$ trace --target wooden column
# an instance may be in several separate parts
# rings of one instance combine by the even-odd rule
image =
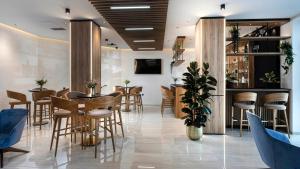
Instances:
[[[70,22],[70,89],[73,91],[79,91],[87,93],[91,92],[86,88],[86,83],[91,80],[96,80],[99,84],[101,81],[101,31],[100,26],[93,22],[89,20],[85,21],[80,21],[75,20]],[[98,85],[95,92],[100,92],[100,85]]]
[[[214,134],[225,134],[225,63],[225,19],[223,17],[201,18],[197,24],[196,27],[195,47],[197,60],[201,68],[203,62],[208,62],[210,66],[209,72],[217,79],[218,83],[214,95],[212,105],[211,103],[212,114],[204,130],[205,133]]]

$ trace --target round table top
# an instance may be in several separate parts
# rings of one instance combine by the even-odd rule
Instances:
[[[88,94],[79,95],[75,98],[72,99],[76,99],[77,98],[78,99],[82,98],[85,99],[83,98],[88,99],[97,98],[103,96],[105,96],[99,93],[94,94],[96,95]]]
[[[42,88],[42,90],[39,88],[33,88],[35,89],[30,89],[29,92],[34,92],[47,91],[49,89],[45,88]]]

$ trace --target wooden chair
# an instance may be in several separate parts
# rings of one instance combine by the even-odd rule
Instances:
[[[142,109],[141,91],[141,88],[139,87],[134,87],[130,89],[128,97],[129,97],[129,104],[134,106],[134,109],[138,111],[138,113],[140,113]]]
[[[7,91],[7,95],[9,99],[14,99],[9,101],[10,107],[12,109],[17,105],[25,105],[27,110],[28,110],[27,123],[27,125],[28,123],[30,127],[31,125],[31,101],[28,101],[26,95],[21,93],[16,92],[8,90]]]
[[[164,109],[167,108],[172,108],[173,112],[174,110],[174,100],[175,98],[172,91],[167,87],[163,86],[161,86],[162,99],[161,106],[161,114],[163,118]]]
[[[143,110],[143,102],[142,97],[143,95],[142,90],[143,92],[143,88],[144,87],[140,86],[138,88],[137,86],[138,94],[138,103],[140,104],[141,108],[142,112]]]
[[[243,126],[245,126],[249,127],[248,122],[244,115],[245,111],[247,110],[253,113],[255,112],[255,105],[257,97],[257,93],[249,92],[242,92],[244,93],[239,93],[234,95],[233,97],[233,101],[231,119],[231,127],[233,130],[233,124],[235,121],[239,121],[240,123],[240,137],[242,137],[242,132]],[[240,110],[240,119],[235,117],[234,114],[234,108],[239,108]]]
[[[81,134],[81,142],[83,145],[83,136],[84,116],[84,112],[80,111],[78,111],[78,104],[77,102],[57,97],[52,96],[51,99],[52,105],[52,109],[53,111],[55,107],[59,110],[53,113],[54,122],[52,135],[51,139],[50,150],[52,149],[54,138],[56,138],[55,149],[55,157],[56,155],[60,136],[65,135],[63,136],[70,134],[71,136],[71,142],[74,133],[75,144],[76,142],[76,133],[80,132]],[[71,118],[71,126],[67,129],[71,132],[62,134],[60,132],[63,130],[67,131],[66,130],[65,128],[61,128],[62,120],[63,119],[68,119],[66,118]]]
[[[126,90],[124,87],[120,86],[115,86],[114,88],[114,92],[121,92],[122,96],[122,104],[126,104],[126,101],[125,103],[127,95]],[[124,97],[124,102],[123,100]]]
[[[34,104],[34,125],[39,125],[41,130],[41,126],[43,125],[43,119],[46,119],[47,115],[47,111],[48,113],[48,120],[49,118],[51,122],[52,120],[51,105],[51,101],[50,97],[56,95],[56,92],[53,90],[46,90],[44,91],[34,92],[32,93],[32,97]],[[39,112],[39,122],[37,123],[36,119]],[[45,114],[45,118],[43,118],[43,113]],[[37,107],[39,107],[39,110],[37,110]]]
[[[273,121],[269,121],[273,123],[273,130],[276,130],[277,127],[286,127],[289,138],[290,136],[289,125],[286,110],[286,105],[288,102],[289,93],[272,93],[271,94],[267,94],[263,96],[263,108],[267,110],[272,110],[273,112]],[[284,120],[278,119],[278,114],[280,111],[284,113]],[[286,125],[280,125],[276,122],[279,121],[286,123],[284,124]]]
[[[107,136],[107,132],[110,132],[111,138],[112,140],[113,150],[115,153],[115,147],[113,130],[112,125],[112,117],[111,119],[112,113],[112,109],[114,105],[114,100],[113,96],[103,96],[105,97],[100,97],[92,100],[88,100],[85,105],[85,110],[87,118],[87,119],[90,124],[89,127],[90,131],[89,132],[90,138],[91,140],[94,135],[95,139],[94,143],[95,147],[95,159],[97,156],[97,147],[99,135],[99,128],[100,126],[104,129],[104,140],[106,143]],[[100,120],[104,118],[104,126],[100,125]],[[92,131],[94,130],[92,126],[96,126],[95,127],[95,132]],[[109,129],[107,126],[107,120],[109,124]],[[85,133],[85,139],[86,137],[86,131]],[[94,123],[94,125],[90,123]]]
[[[66,99],[67,99],[66,96],[66,95],[69,91],[69,88],[65,88],[67,89],[63,89],[57,92],[56,96],[59,97]]]
[[[108,95],[109,96],[113,96],[114,98],[114,105],[112,109],[113,111],[114,121],[115,131],[116,136],[117,134],[117,125],[120,125],[122,133],[123,139],[124,137],[124,135],[123,124],[121,110],[122,97],[122,93],[120,92],[115,92]],[[117,112],[119,117],[119,121],[117,121]]]

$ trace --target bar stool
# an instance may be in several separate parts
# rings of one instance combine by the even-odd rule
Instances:
[[[135,110],[138,110],[138,113],[140,113],[142,109],[142,104],[141,99],[140,95],[141,97],[140,91],[141,91],[140,87],[134,87],[130,89],[128,97],[129,97],[129,101],[130,105],[133,105]]]
[[[97,148],[99,136],[99,129],[100,127],[104,129],[104,142],[106,142],[107,136],[107,132],[109,132],[111,136],[113,149],[114,153],[115,151],[115,147],[113,130],[112,125],[112,117],[111,119],[112,113],[112,109],[114,105],[114,98],[111,96],[105,96],[90,100],[88,100],[85,104],[86,121],[91,124],[89,126],[89,131],[90,139],[95,136],[95,143],[94,141],[95,149],[95,158],[97,158]],[[102,118],[105,126],[100,126],[101,120]],[[86,138],[86,132],[85,131],[84,138]],[[109,125],[109,129],[107,126],[107,121]]]
[[[286,105],[288,101],[289,94],[287,93],[272,93],[263,96],[263,100],[264,104],[263,103],[263,108],[267,110],[273,110],[273,121],[271,121],[273,124],[273,130],[276,130],[277,127],[286,127],[288,135],[289,138],[290,136],[290,134],[288,120],[286,110]],[[284,113],[284,120],[278,119],[278,112],[280,112],[280,111]],[[281,125],[277,124],[277,120],[285,123],[285,125]]]
[[[122,94],[122,104],[126,104],[126,97],[127,97],[126,93],[126,89],[124,87],[120,86],[115,86],[114,89],[115,92],[121,92]],[[124,101],[123,103],[123,99],[124,97]]]
[[[59,91],[58,90],[56,96],[59,97],[66,99],[68,99],[66,97],[66,93],[70,92],[69,91],[69,88],[64,88],[66,89],[63,89]]]
[[[121,92],[115,92],[107,95],[109,96],[113,96],[114,98],[114,105],[112,109],[114,118],[114,121],[115,133],[117,136],[117,125],[120,125],[123,138],[124,138],[123,122],[122,119],[121,110],[122,94]],[[117,116],[118,114],[119,121],[117,121]]]
[[[7,94],[8,98],[12,99],[14,99],[9,102],[11,109],[12,109],[17,105],[25,105],[27,110],[28,110],[27,123],[27,125],[28,123],[30,127],[31,125],[31,101],[28,101],[25,94],[20,93],[12,91],[7,90]]]
[[[175,98],[172,91],[167,87],[163,86],[161,86],[162,99],[161,106],[161,114],[163,118],[164,109],[167,108],[167,107],[172,108],[172,109],[174,113],[174,104]]]
[[[51,105],[51,101],[50,97],[56,95],[56,92],[53,90],[43,90],[45,91],[34,92],[32,93],[32,97],[34,104],[34,115],[33,113],[34,119],[34,125],[39,125],[41,131],[41,126],[44,124],[42,120],[45,119],[47,116],[47,112],[48,114],[48,120],[49,118],[51,122],[52,120]],[[39,112],[39,122],[36,121],[37,115]],[[44,118],[43,117],[43,113],[44,113],[46,117]],[[36,108],[39,107],[39,110]]]
[[[257,97],[257,93],[249,92],[242,92],[244,93],[239,93],[233,96],[232,114],[231,121],[231,127],[233,130],[233,124],[235,121],[239,121],[240,123],[240,137],[242,137],[242,130],[243,126],[248,126],[249,128],[248,121],[248,120],[244,118],[244,111],[247,110],[253,113],[255,112],[255,104]],[[240,110],[240,119],[234,117],[234,108],[239,108]]]
[[[83,111],[78,111],[78,103],[74,101],[72,101],[57,97],[51,97],[52,107],[52,111],[56,108],[59,110],[53,113],[54,122],[52,135],[51,139],[50,150],[52,149],[54,138],[56,139],[55,148],[55,157],[56,157],[59,139],[60,136],[65,135],[71,134],[71,139],[74,133],[75,137],[75,144],[76,142],[76,133],[80,132],[81,133],[81,137],[82,149],[83,147],[83,137],[84,115],[83,117],[84,113]],[[60,131],[65,130],[66,132],[66,128],[61,128],[62,120],[63,119],[68,119],[66,118],[71,118],[71,124],[68,128],[70,132],[68,133],[61,134]]]

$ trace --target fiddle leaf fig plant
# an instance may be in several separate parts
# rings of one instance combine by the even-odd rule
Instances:
[[[193,126],[199,128],[204,127],[208,119],[208,115],[212,113],[209,105],[212,100],[212,95],[211,91],[216,90],[217,81],[214,77],[210,75],[209,70],[209,63],[203,63],[202,70],[198,66],[198,62],[191,62],[187,70],[189,71],[183,74],[184,78],[182,79],[184,83],[183,87],[186,91],[183,96],[181,102],[187,106],[181,110],[186,113],[185,120],[185,126]],[[202,72],[200,75],[200,69]]]
[[[280,45],[280,48],[282,51],[285,56],[286,54],[286,57],[283,64],[281,65],[284,70],[285,70],[285,74],[289,74],[288,73],[294,61],[294,57],[293,56],[294,54],[292,50],[293,50],[292,46],[289,42],[285,41],[284,43],[283,41]]]

